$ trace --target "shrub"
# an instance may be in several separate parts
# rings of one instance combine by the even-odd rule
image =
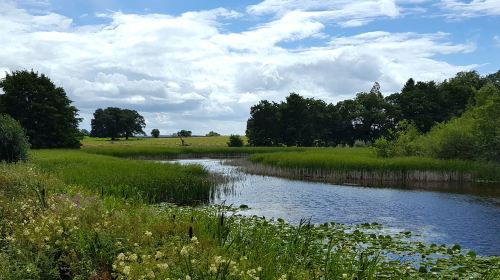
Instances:
[[[9,116],[0,114],[0,161],[5,161],[9,163],[27,159],[27,153],[29,148],[29,144],[24,130],[18,122]]]
[[[230,147],[241,147],[243,146],[243,142],[242,138],[238,135],[230,135],[229,140],[230,141],[226,144]]]

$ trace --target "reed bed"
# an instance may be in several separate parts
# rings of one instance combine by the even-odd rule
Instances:
[[[102,155],[89,154],[81,151],[69,150],[37,150],[32,152],[32,162],[43,171],[55,174],[63,180],[66,184],[83,186],[102,196],[110,195],[137,199],[148,203],[169,202],[181,204],[188,204],[208,202],[214,184],[208,178],[207,173],[201,166],[182,166],[178,164],[167,164],[148,161],[131,160]]]
[[[460,182],[483,181],[496,182],[500,181],[500,165],[495,163],[477,162],[457,160],[443,160],[421,157],[408,157],[380,158],[376,156],[374,151],[367,148],[328,148],[322,149],[318,148],[299,152],[282,152],[252,155],[249,161],[278,169],[270,168],[268,172],[275,173],[286,173],[291,176],[326,178],[336,182],[340,181],[351,180],[378,182],[410,183],[415,182]],[[264,166],[259,171],[264,173]],[[257,171],[258,167],[251,167]]]

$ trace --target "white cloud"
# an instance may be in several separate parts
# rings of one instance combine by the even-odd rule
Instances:
[[[238,20],[240,13],[224,9],[185,13],[178,16],[159,14],[128,14],[117,12],[99,16],[109,19],[108,23],[75,27],[71,19],[55,13],[36,15],[8,3],[0,4],[0,37],[4,38],[0,47],[0,70],[35,69],[46,74],[65,89],[85,120],[82,126],[88,128],[93,111],[98,107],[117,106],[138,110],[146,117],[148,129],[159,128],[165,135],[181,129],[189,129],[198,135],[213,130],[222,133],[243,133],[250,106],[262,99],[281,100],[291,91],[333,102],[351,97],[356,91],[369,90],[375,80],[381,83],[383,92],[390,93],[397,91],[409,77],[426,80],[445,79],[458,71],[474,67],[454,65],[437,59],[437,55],[455,54],[473,51],[474,45],[450,43],[449,35],[442,33],[423,34],[409,33],[371,32],[356,35],[331,38],[324,34],[325,20],[338,17],[344,25],[362,24],[378,13],[389,17],[399,15],[389,0],[387,11],[378,10],[368,18],[354,17],[346,9],[352,6],[355,11],[361,11],[365,6],[349,1],[329,1],[343,4],[340,9],[319,11],[324,6],[285,12],[272,20],[239,32],[224,31],[224,22]],[[323,43],[297,48],[284,48],[281,43],[310,38],[320,39]]]
[[[306,1],[296,0],[266,0],[258,4],[247,7],[247,12],[257,15],[274,14],[281,16],[285,15],[293,11],[307,11],[310,18],[321,18],[333,21],[344,27],[350,27],[363,25],[373,20],[378,17],[384,17],[393,18],[400,15],[400,9],[394,0],[362,0],[358,1],[344,0],[310,0]]]
[[[446,0],[441,0],[440,7],[447,12],[446,16],[450,18],[458,19],[463,18],[485,16],[496,16],[500,15],[500,1],[496,0],[476,0],[468,1]]]

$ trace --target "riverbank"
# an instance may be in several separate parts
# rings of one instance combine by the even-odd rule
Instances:
[[[427,184],[452,184],[483,183],[500,184],[500,164],[457,160],[443,160],[421,157],[407,157],[381,158],[377,157],[374,151],[368,148],[319,148],[298,152],[281,152],[251,155],[248,159],[254,164],[247,167],[249,171],[261,174],[326,181],[334,183],[363,184],[378,186],[423,186]]]
[[[102,193],[86,181],[67,183],[68,175],[64,169],[80,167],[97,155],[84,156],[84,152],[74,151],[75,155],[53,150],[41,151],[28,164],[0,165],[0,275],[0,279],[226,279],[370,279],[393,278],[399,279],[434,278],[472,278],[494,279],[499,276],[500,258],[476,256],[473,252],[464,252],[457,246],[428,245],[411,241],[411,233],[405,232],[389,236],[378,233],[382,226],[375,224],[349,226],[331,223],[315,226],[305,221],[296,226],[280,221],[271,221],[254,217],[243,217],[224,207],[180,207],[172,205],[148,205],[140,200],[111,193]],[[131,184],[118,174],[113,182],[96,168],[103,166],[91,164],[87,168],[95,170],[94,179],[100,182],[102,189],[124,187]],[[143,176],[144,186],[152,185],[160,178]],[[118,159],[113,163],[119,172],[119,165],[128,166],[130,160]],[[179,166],[163,164],[168,168]],[[125,174],[133,170],[124,168]]]

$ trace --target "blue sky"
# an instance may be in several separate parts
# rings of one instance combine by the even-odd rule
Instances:
[[[203,134],[211,130],[223,133],[244,133],[250,106],[262,99],[280,101],[291,91],[333,102],[354,96],[356,92],[369,90],[375,81],[381,82],[381,92],[388,94],[398,91],[408,78],[440,81],[460,71],[473,70],[485,75],[500,70],[500,0],[478,0],[470,1],[448,0],[433,1],[419,0],[314,0],[216,1],[177,1],[145,0],[141,1],[103,0],[77,1],[55,0],[32,0],[10,1],[0,0],[0,36],[6,38],[0,48],[0,72],[32,68],[47,74],[59,85],[64,87],[84,118],[81,127],[88,128],[94,110],[101,107],[116,106],[137,110],[146,117],[148,131],[158,127],[164,135],[183,129],[190,129],[196,134]]]

